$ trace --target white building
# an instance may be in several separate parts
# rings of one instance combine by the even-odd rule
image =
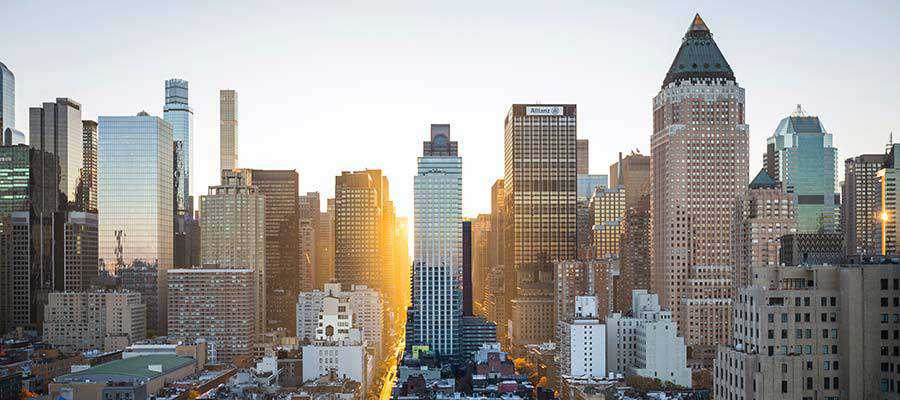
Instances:
[[[570,322],[564,322],[560,324],[560,345],[559,349],[560,365],[560,372],[563,378],[572,380],[601,379],[606,376],[606,326],[600,323],[597,313],[597,299],[593,296],[576,296],[575,301],[574,319]]]
[[[316,329],[316,336],[312,343],[302,347],[303,372],[303,381],[307,382],[326,375],[332,374],[343,379],[349,379],[360,383],[364,393],[371,378],[374,357],[366,351],[366,346],[359,328],[355,327],[354,316],[350,302],[350,296],[334,296],[342,293],[337,290],[338,285],[327,285],[326,290],[330,293],[322,299],[322,308],[318,315],[318,325]]]
[[[381,349],[384,319],[383,303],[381,295],[378,291],[363,285],[354,285],[350,292],[341,291],[339,283],[327,283],[323,290],[317,290],[306,292],[301,292],[298,296],[298,302],[296,306],[296,329],[298,338],[312,340],[317,338],[317,328],[319,328],[319,315],[323,310],[324,298],[333,297],[349,303],[355,326],[361,330],[362,336],[368,346],[372,346],[376,351]]]
[[[691,387],[691,371],[686,365],[686,348],[684,338],[677,336],[677,329],[670,312],[661,310],[658,295],[649,293],[645,290],[634,290],[632,294],[632,317],[626,317],[616,313],[607,318],[607,359],[611,372],[638,375],[670,382],[683,387]]]

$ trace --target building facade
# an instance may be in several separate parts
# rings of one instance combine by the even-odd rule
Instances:
[[[78,204],[78,209],[89,212],[97,213],[98,201],[98,125],[96,121],[82,120],[83,134],[83,163],[78,190],[76,194],[76,200]]]
[[[207,340],[217,359],[229,362],[236,358],[250,355],[254,341],[255,320],[254,282],[256,271],[249,269],[194,268],[196,269],[172,269],[168,270],[169,315],[168,336],[175,338]]]
[[[796,197],[795,211],[797,223],[797,231],[803,233],[834,233],[840,230],[839,200],[836,190],[837,155],[833,143],[833,135],[825,130],[818,116],[808,116],[798,104],[797,110],[790,116],[782,119],[772,136],[767,139],[767,151],[765,157],[766,169],[770,176],[781,183],[785,192],[793,192]]]
[[[706,23],[697,15],[691,23],[658,94],[653,100],[654,132],[651,139],[651,176],[652,184],[651,207],[653,234],[651,289],[661,295],[661,302],[672,314],[689,346],[696,348],[693,354],[698,366],[710,366],[716,344],[727,340],[730,312],[733,267],[731,227],[737,199],[748,183],[748,142],[749,128],[744,119],[746,93],[737,83],[733,71],[716,44]]]
[[[234,90],[227,89],[221,90],[219,95],[220,103],[219,113],[220,115],[220,170],[229,170],[237,168],[238,150],[238,105],[237,92]]]
[[[412,283],[412,305],[410,309],[408,323],[413,323],[412,336],[407,338],[408,346],[429,346],[432,351],[444,355],[459,355],[460,349],[459,337],[463,312],[463,270],[462,171],[462,160],[459,156],[457,142],[450,140],[450,125],[432,124],[429,141],[425,141],[422,157],[418,157],[418,173],[414,178],[414,257]]]
[[[881,168],[886,156],[882,154],[866,154],[846,159],[844,170],[845,174],[842,190],[841,213],[842,221],[841,225],[845,242],[844,246],[847,256],[875,256],[881,254],[878,210],[880,206],[879,202],[880,184],[877,173]]]
[[[562,105],[513,104],[504,121],[504,163],[503,195],[504,225],[503,262],[507,270],[504,286],[515,343],[519,345],[540,343],[554,336],[555,319],[544,317],[553,311],[553,281],[552,262],[575,259],[577,255],[576,213],[577,191],[576,157],[577,111],[574,104]]]
[[[7,128],[15,129],[15,77],[12,71],[4,64],[0,61],[0,131],[5,132]]]
[[[165,95],[164,120],[170,124],[175,148],[174,162],[176,166],[175,174],[176,178],[176,211],[194,210],[191,194],[193,187],[193,111],[189,105],[189,85],[187,81],[179,79],[170,79],[165,81]]]
[[[895,333],[899,324],[897,294],[900,289],[900,273],[895,265],[862,264],[864,265],[781,267],[767,269],[752,285],[740,290],[734,308],[734,335],[730,343],[719,346],[714,375],[714,394],[716,398],[745,399],[818,398],[831,399],[900,399],[896,374],[891,368],[896,363],[899,338]]]
[[[793,193],[785,192],[782,185],[770,177],[763,168],[750,184],[745,194],[741,196],[739,207],[736,211],[734,225],[734,241],[735,273],[734,282],[737,288],[751,284],[753,274],[757,269],[772,267],[780,265],[779,257],[780,251],[780,238],[784,235],[796,233],[795,206],[795,197]]]
[[[251,269],[255,271],[254,284],[254,293],[256,314],[255,319],[256,333],[266,333],[266,292],[266,252],[265,197],[254,187],[247,184],[242,174],[223,170],[222,181],[220,185],[210,187],[208,194],[200,197],[201,224],[201,265],[215,265],[221,268]]]
[[[878,229],[880,244],[880,254],[885,255],[897,254],[897,234],[900,229],[900,219],[897,212],[898,208],[897,196],[900,195],[900,188],[897,184],[898,166],[900,166],[900,144],[891,144],[882,166],[876,173],[878,187],[877,212],[879,224]]]
[[[560,379],[572,381],[603,379],[607,374],[606,335],[606,325],[601,323],[597,313],[597,305],[596,298],[592,296],[578,296],[575,300],[575,308],[573,318],[569,321],[562,323],[560,327],[559,356]]]
[[[625,191],[623,187],[617,187],[608,189],[597,190],[592,197],[589,207],[592,225],[593,258],[601,258],[618,257],[620,252],[620,246],[625,210]]]
[[[146,338],[146,307],[142,302],[139,293],[126,291],[85,291],[81,292],[54,292],[49,295],[48,304],[44,310],[44,340],[61,350],[69,352],[84,352],[90,350],[109,352],[123,349],[132,343]]]
[[[173,199],[173,139],[171,125],[159,118],[142,112],[134,116],[102,116],[98,117],[99,143],[98,159],[99,175],[99,207],[101,211],[99,229],[99,256],[108,270],[114,270],[137,261],[155,265],[157,269],[159,294],[157,333],[162,333],[166,325],[166,297],[165,271],[173,265],[173,222],[174,218]]]
[[[384,250],[383,229],[386,204],[389,198],[387,178],[382,175],[380,170],[366,170],[353,172],[344,172],[335,178],[334,235],[334,278],[346,289],[358,284],[380,289],[382,285],[382,262]]]
[[[83,130],[80,104],[68,98],[57,98],[55,102],[46,102],[40,107],[33,107],[29,109],[30,124],[29,129],[30,140],[29,145],[33,148],[55,154],[59,159],[59,189],[66,197],[68,202],[74,203],[81,170],[83,163]]]

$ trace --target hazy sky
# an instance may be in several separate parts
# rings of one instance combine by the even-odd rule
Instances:
[[[401,214],[411,215],[413,174],[430,123],[450,123],[464,161],[464,212],[468,215],[489,211],[490,184],[503,173],[503,118],[512,102],[577,103],[579,137],[590,139],[592,173],[606,173],[617,152],[639,149],[647,155],[651,130],[651,103],[695,12],[701,13],[747,94],[747,118],[751,128],[751,176],[760,168],[765,139],[797,103],[820,117],[834,136],[840,159],[865,152],[881,152],[891,129],[900,133],[900,48],[900,3],[895,1],[849,2],[768,2],[580,1],[319,1],[269,2],[109,1],[2,1],[4,29],[0,43],[0,58],[16,75],[18,129],[27,131],[27,108],[58,97],[71,97],[82,104],[85,119],[103,115],[132,115],[142,109],[162,117],[165,79],[176,77],[190,80],[190,102],[195,112],[195,195],[218,182],[218,89],[231,87],[239,92],[239,167],[298,169],[301,191],[318,191],[333,196],[334,176],[342,170],[382,168],[390,179],[392,195]]]

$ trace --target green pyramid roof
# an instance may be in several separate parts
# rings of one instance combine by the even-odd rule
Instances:
[[[752,181],[749,185],[749,189],[772,188],[776,188],[780,186],[777,181],[776,181],[769,175],[765,169],[762,169]]]
[[[716,44],[708,27],[699,14],[696,14],[683,38],[682,44],[671,65],[662,85],[664,87],[673,82],[681,80],[713,78],[721,78],[731,80],[735,80],[733,71]]]

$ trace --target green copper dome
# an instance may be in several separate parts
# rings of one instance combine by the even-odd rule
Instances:
[[[662,85],[664,87],[675,81],[695,79],[720,79],[735,80],[734,73],[713,39],[710,30],[700,16],[696,14],[683,39],[682,44],[670,67]]]

